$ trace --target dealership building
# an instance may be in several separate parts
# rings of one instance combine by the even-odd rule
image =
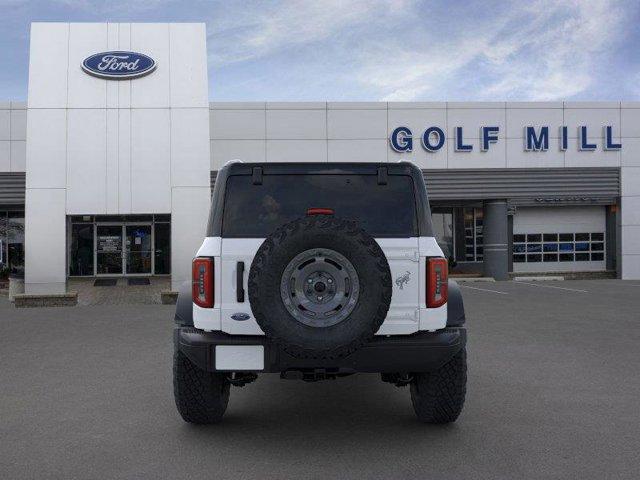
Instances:
[[[170,276],[173,289],[189,278],[191,260],[205,233],[211,190],[218,170],[231,159],[247,162],[411,162],[422,168],[427,183],[436,234],[455,271],[474,272],[504,280],[511,274],[562,272],[614,275],[624,279],[640,279],[640,102],[210,102],[205,24],[93,23],[35,23],[31,26],[28,101],[0,101],[0,264],[13,272],[24,272],[27,294],[65,293],[69,277]]]

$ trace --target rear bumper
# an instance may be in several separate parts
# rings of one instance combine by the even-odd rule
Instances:
[[[440,368],[466,345],[466,329],[461,327],[447,328],[434,332],[421,332],[410,335],[384,336],[377,336],[370,342],[348,356],[338,359],[299,359],[290,355],[279,346],[263,336],[230,335],[222,332],[208,332],[190,327],[175,327],[174,332],[175,347],[188,357],[198,367],[207,371],[230,371],[216,368],[216,346],[228,345],[237,346],[262,346],[264,350],[264,368],[252,371],[277,373],[289,371],[322,371],[340,373],[364,372],[371,373],[395,373],[428,372]]]

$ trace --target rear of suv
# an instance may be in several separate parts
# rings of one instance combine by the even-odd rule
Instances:
[[[206,236],[193,262],[193,279],[180,293],[175,316],[174,392],[177,407],[184,420],[194,423],[215,423],[221,420],[227,406],[231,386],[243,386],[265,373],[279,373],[282,378],[312,381],[335,378],[360,372],[381,374],[383,380],[399,386],[410,385],[412,402],[418,418],[427,423],[454,422],[462,410],[466,388],[466,337],[464,309],[458,286],[448,278],[448,264],[434,237],[426,189],[421,171],[411,164],[230,163],[218,172]]]

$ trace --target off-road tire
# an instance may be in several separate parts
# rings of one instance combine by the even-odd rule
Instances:
[[[412,404],[415,412],[420,421],[433,424],[441,424],[454,422],[461,413],[465,400],[467,376],[466,349],[463,348],[447,363],[436,371],[428,373],[415,373],[410,387]]]
[[[390,269],[384,253],[376,241],[354,222],[325,215],[315,215],[298,219],[284,225],[268,236],[258,250],[252,263],[248,280],[248,291],[251,308],[257,322],[266,335],[285,350],[289,354],[298,358],[321,359],[331,359],[345,356],[353,352],[371,339],[385,319],[391,302],[392,286]],[[280,289],[283,272],[291,260],[302,252],[318,248],[332,249],[347,258],[355,268],[359,283],[359,295],[356,305],[348,316],[338,323],[324,327],[307,325],[295,319],[289,312],[283,302]]]
[[[224,374],[212,373],[202,370],[195,365],[180,351],[175,351],[173,359],[173,375],[175,403],[180,414],[186,422],[197,424],[212,424],[220,422],[227,408],[231,385]]]

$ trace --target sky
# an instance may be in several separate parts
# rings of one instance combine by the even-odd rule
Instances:
[[[27,96],[29,27],[31,21],[114,22],[205,22],[207,26],[209,91],[210,101],[459,101],[640,100],[640,0],[420,1],[406,0],[226,1],[188,1],[154,0],[123,1],[61,0],[45,1],[0,0],[0,100],[25,100]]]

